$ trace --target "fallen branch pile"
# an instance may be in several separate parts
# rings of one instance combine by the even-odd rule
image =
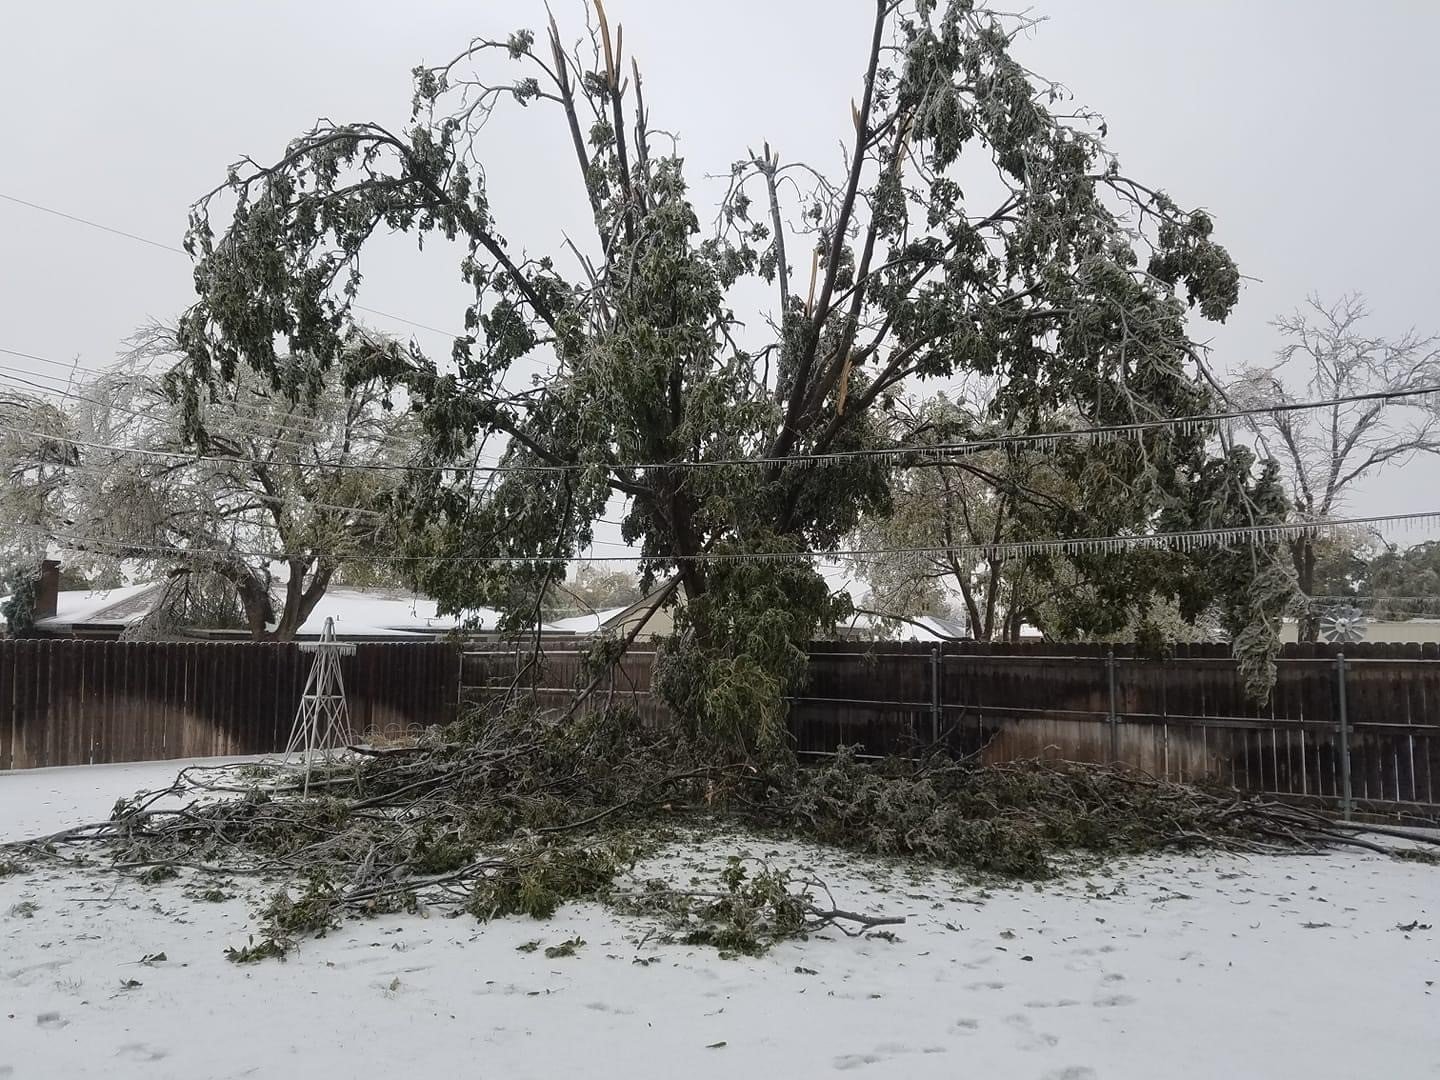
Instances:
[[[9,847],[19,857],[96,850],[111,868],[161,880],[185,870],[224,877],[252,875],[282,884],[264,910],[265,935],[259,944],[231,953],[238,961],[282,954],[297,936],[325,932],[345,913],[378,913],[446,903],[486,919],[518,913],[545,918],[564,902],[591,898],[660,921],[667,934],[736,951],[753,951],[829,924],[860,932],[891,921],[839,908],[820,881],[732,861],[717,892],[684,892],[660,881],[626,892],[616,880],[680,829],[729,822],[781,836],[1008,877],[1045,878],[1066,860],[1170,849],[1207,849],[1238,852],[1311,852],[1342,844],[1409,855],[1309,811],[1166,782],[1117,768],[1033,762],[986,766],[944,758],[866,763],[845,750],[819,767],[704,760],[676,734],[649,730],[614,714],[559,721],[516,712],[496,718],[471,717],[412,748],[358,752],[346,763],[311,778],[308,798],[290,775],[252,766],[181,772],[172,788],[120,801],[111,818]],[[180,809],[158,805],[174,795],[194,796]]]

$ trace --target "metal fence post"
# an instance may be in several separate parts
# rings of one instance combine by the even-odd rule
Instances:
[[[940,690],[940,654],[938,645],[932,645],[930,652],[931,668],[931,695],[932,749],[938,743],[940,731],[940,715],[941,711]]]
[[[1344,652],[1337,652],[1336,659],[1339,729],[1341,761],[1342,798],[1342,812],[1344,821],[1351,821],[1353,806],[1351,771],[1351,752],[1347,702],[1347,671]]]
[[[1106,663],[1109,700],[1109,709],[1107,719],[1110,735],[1110,758],[1112,763],[1117,763],[1119,759],[1118,744],[1118,730],[1119,718],[1117,710],[1117,679],[1116,662],[1113,649],[1108,649],[1106,657]]]

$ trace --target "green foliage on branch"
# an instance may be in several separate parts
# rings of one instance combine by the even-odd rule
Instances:
[[[871,588],[870,608],[902,616],[955,600],[976,640],[1018,640],[1021,625],[1031,625],[1054,640],[1132,640],[1157,653],[1183,636],[1201,640],[1256,629],[1236,653],[1262,670],[1273,653],[1280,618],[1293,594],[1293,582],[1275,564],[1288,558],[1280,545],[1239,542],[1226,546],[1195,545],[1192,550],[1094,550],[1084,544],[1040,551],[1006,550],[1002,546],[1079,538],[1216,530],[1278,520],[1288,507],[1275,470],[1243,447],[1230,447],[1221,456],[1207,454],[1202,441],[1184,436],[1130,443],[1059,438],[1051,445],[1019,444],[926,463],[895,480],[892,513],[867,520],[856,538],[859,548],[879,552],[855,560]],[[999,439],[1016,433],[941,395],[901,414],[895,421],[909,443],[935,446],[962,439]],[[1076,425],[1057,415],[1042,430],[1064,431]]]
[[[246,158],[195,208],[188,238],[199,299],[180,324],[185,361],[173,377],[203,444],[198,405],[206,388],[252,369],[285,394],[312,400],[352,343],[364,254],[377,232],[407,233],[429,252],[459,251],[457,273],[474,296],[455,321],[466,329],[445,356],[391,343],[369,350],[354,378],[380,376],[403,386],[423,429],[429,471],[408,492],[412,553],[429,556],[420,584],[449,610],[498,605],[512,629],[536,620],[558,579],[556,562],[583,551],[608,504],[623,502],[623,535],[643,553],[642,586],[677,574],[683,611],[662,686],[682,715],[736,752],[772,750],[801,640],[836,615],[809,560],[733,569],[706,556],[779,550],[807,555],[836,549],[866,514],[889,510],[891,468],[863,455],[808,468],[806,458],[886,445],[885,415],[908,386],[980,375],[997,383],[986,412],[1025,432],[1059,413],[1103,424],[1202,411],[1208,400],[1186,318],[1224,319],[1238,297],[1238,269],[1212,236],[1211,219],[1126,174],[1106,144],[1106,125],[1021,64],[1011,48],[1032,23],[964,0],[877,0],[845,156],[834,168],[784,160],[766,144],[737,161],[719,208],[696,209],[679,155],[652,129],[639,68],[617,70],[618,34],[607,25],[573,50],[560,29],[477,38],[446,63],[416,69],[412,121],[396,131],[370,121],[317,124],[265,166]],[[541,255],[508,234],[487,192],[486,171],[534,164],[495,160],[481,133],[496,109],[534,106],[572,146],[576,196],[586,201],[595,230]],[[1198,468],[1205,458],[1203,434],[1165,433],[1140,449],[1117,445],[1088,458],[1076,474],[1110,505],[1169,489],[1174,471]],[[517,470],[484,478],[446,468],[486,444]],[[767,311],[737,310],[760,282],[773,291]],[[532,375],[524,392],[501,385],[512,370]],[[211,221],[222,193],[229,220]]]
[[[810,768],[789,760],[718,762],[710,745],[694,743],[677,730],[649,730],[625,714],[560,720],[514,709],[490,716],[477,712],[409,749],[356,759],[310,778],[325,796],[307,796],[294,774],[256,776],[230,770],[219,787],[232,793],[238,780],[255,785],[240,797],[216,800],[191,767],[166,794],[195,793],[182,813],[149,814],[157,792],[122,801],[111,818],[43,839],[46,851],[75,843],[140,875],[200,866],[199,881],[254,875],[281,885],[257,907],[257,937],[227,953],[236,963],[283,956],[305,937],[328,933],[341,919],[432,908],[488,920],[510,916],[547,918],[569,902],[599,902],[657,928],[669,938],[749,954],[826,926],[872,928],[885,920],[846,910],[815,877],[719,849],[727,829],[777,842],[806,842],[967,872],[979,879],[1038,880],[1118,855],[1185,848],[1250,852],[1354,842],[1320,815],[1222,791],[1187,787],[1117,767],[1033,761],[991,766],[945,758],[865,760],[851,747]],[[693,841],[710,869],[721,862],[715,881],[677,881],[668,854]],[[26,844],[5,844],[0,854],[25,854]]]
[[[35,606],[38,594],[38,566],[34,564],[20,563],[11,565],[0,577],[0,596],[5,597],[0,602],[0,615],[5,621],[6,628],[12,636],[21,637],[28,636],[34,630]]]

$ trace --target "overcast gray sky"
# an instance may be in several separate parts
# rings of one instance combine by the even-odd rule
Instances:
[[[1112,146],[1130,173],[1169,190],[1182,205],[1204,205],[1250,282],[1227,326],[1201,324],[1222,370],[1267,360],[1278,344],[1268,321],[1314,292],[1364,291],[1375,309],[1375,330],[1440,329],[1440,217],[1432,209],[1440,145],[1434,113],[1433,50],[1440,37],[1440,5],[1429,0],[1374,0],[1364,5],[1327,0],[1041,0],[1033,10],[1049,19],[1021,49],[1022,59],[1107,116]],[[11,1],[0,37],[0,108],[5,130],[0,192],[173,244],[180,242],[187,208],[242,153],[268,159],[315,119],[405,121],[413,65],[447,58],[471,36],[544,25],[540,0],[412,0],[404,4],[362,0],[90,0],[24,5]],[[610,18],[625,25],[626,50],[642,62],[653,125],[676,131],[696,183],[767,138],[786,157],[834,160],[863,65],[869,3],[859,0],[736,0],[721,5],[657,0],[609,0]],[[0,201],[0,347],[94,367],[110,362],[126,334],[149,317],[173,317],[189,300],[189,264],[183,257]],[[519,111],[489,135],[491,194],[513,240],[534,251],[558,249],[561,231],[584,224],[584,207],[563,142],[550,119]],[[365,304],[432,326],[455,327],[464,301],[450,260],[421,262],[398,245],[370,263]],[[1435,463],[1426,461],[1372,480],[1345,507],[1354,514],[1403,513],[1440,506]],[[582,26],[580,0],[552,0],[561,22]],[[376,318],[375,324],[443,349],[436,335]],[[5,367],[50,371],[33,362],[0,355]]]

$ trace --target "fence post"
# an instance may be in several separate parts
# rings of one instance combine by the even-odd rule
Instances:
[[[941,711],[940,690],[940,657],[938,645],[932,645],[930,652],[931,670],[931,710],[932,732],[931,746],[933,750],[938,743],[940,731],[940,715]]]
[[[1339,729],[1341,758],[1342,806],[1343,820],[1351,821],[1353,807],[1352,794],[1350,732],[1348,717],[1346,661],[1343,651],[1336,654]]]
[[[1113,649],[1107,649],[1106,664],[1109,700],[1107,723],[1109,727],[1110,757],[1112,764],[1118,762],[1118,729],[1119,717],[1117,711],[1117,676],[1115,656]]]

